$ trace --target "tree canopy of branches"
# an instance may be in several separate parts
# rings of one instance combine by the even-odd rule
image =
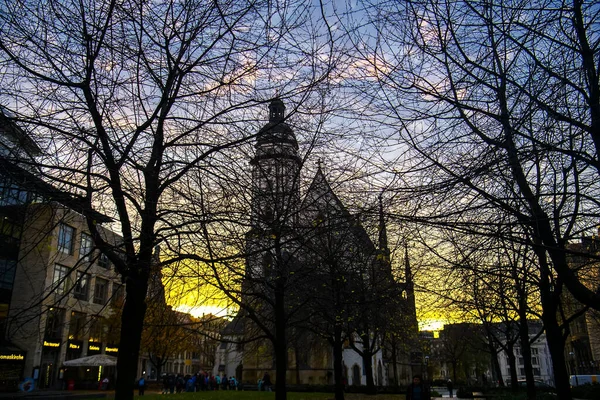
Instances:
[[[416,207],[400,216],[442,228],[483,236],[500,234],[514,241],[531,245],[539,266],[542,314],[550,320],[557,310],[556,292],[564,284],[578,301],[596,309],[600,308],[599,287],[587,287],[568,263],[569,241],[587,232],[598,221],[598,145],[600,98],[598,55],[600,51],[599,14],[595,4],[578,1],[506,2],[424,1],[402,2],[377,2],[369,15],[368,29],[347,24],[361,58],[370,68],[364,69],[364,79],[377,84],[366,86],[371,104],[369,118],[377,118],[396,131],[379,135],[383,142],[401,142],[402,154],[389,161],[383,171],[394,174],[401,168],[403,187],[397,186],[398,199]],[[552,321],[546,321],[549,342],[557,340],[552,352],[557,387],[560,397],[570,397],[559,331],[550,328]],[[516,231],[507,228],[519,225]]]
[[[87,203],[83,209],[96,246],[110,258],[126,285],[118,363],[117,399],[131,399],[146,307],[146,297],[153,249],[159,243],[163,244],[162,266],[188,258],[205,261],[207,252],[193,248],[195,234],[216,220],[237,220],[232,214],[218,214],[217,208],[194,208],[206,188],[199,184],[201,177],[222,178],[222,186],[236,181],[222,169],[236,148],[251,139],[256,132],[248,132],[244,122],[255,119],[251,107],[278,94],[289,96],[307,93],[330,72],[327,48],[331,36],[314,30],[315,22],[307,23],[314,10],[300,2],[275,5],[268,1],[157,1],[135,0],[87,2],[49,0],[41,1],[20,0],[3,3],[0,23],[0,101],[20,125],[35,132],[45,155],[35,167],[61,189],[82,195]],[[94,210],[114,218],[122,239],[118,249],[105,242],[94,225]]]

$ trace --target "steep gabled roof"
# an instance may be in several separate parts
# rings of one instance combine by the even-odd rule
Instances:
[[[305,195],[300,208],[302,216],[314,219],[318,216],[327,217],[333,213],[351,227],[352,232],[361,243],[366,246],[365,251],[374,252],[376,247],[357,217],[351,215],[346,207],[332,189],[320,165],[319,166],[314,178]]]

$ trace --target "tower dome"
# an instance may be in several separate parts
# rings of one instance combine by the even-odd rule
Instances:
[[[269,105],[269,122],[258,132],[256,147],[258,147],[266,143],[272,143],[274,142],[292,144],[297,150],[298,144],[292,129],[285,121],[285,106],[282,100],[278,98],[274,98]]]

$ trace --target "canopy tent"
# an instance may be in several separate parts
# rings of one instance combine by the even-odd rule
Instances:
[[[94,355],[76,359],[65,361],[62,365],[69,366],[116,366],[117,361],[116,357],[103,354],[97,354],[99,355]]]

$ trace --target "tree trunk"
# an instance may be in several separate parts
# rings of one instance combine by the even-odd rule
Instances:
[[[399,383],[397,359],[397,352],[396,339],[395,335],[392,335],[391,344],[392,355],[391,353],[392,361],[393,373],[394,383],[394,387],[397,391],[399,387]]]
[[[498,351],[494,345],[492,335],[488,333],[488,346],[490,353],[492,368],[492,378],[494,382],[498,382],[499,387],[505,387],[504,382],[502,377],[502,373],[498,357]]]
[[[139,277],[134,278],[132,277],[127,281],[126,288],[127,297],[123,308],[119,350],[117,364],[117,373],[115,400],[132,400],[134,395],[134,383],[137,377],[137,369],[144,318],[147,306],[145,301],[147,289],[147,278],[145,281]]]
[[[363,352],[363,360],[366,378],[366,393],[371,394],[376,394],[377,390],[374,382],[372,361],[370,352]]]
[[[296,344],[294,347],[295,358],[296,372],[296,383],[298,386],[301,382],[300,381],[300,371],[299,344],[297,340],[296,339]]]
[[[277,280],[275,290],[275,302],[274,306],[275,310],[275,341],[273,344],[275,349],[276,379],[275,383],[276,387],[276,400],[286,400],[287,394],[286,384],[287,360],[286,322],[286,315],[284,295],[285,295],[283,278],[280,276]]]
[[[540,245],[541,239],[534,239],[534,247],[540,266],[540,290],[542,309],[542,319],[546,332],[546,336],[553,365],[555,385],[557,397],[562,400],[568,400],[572,399],[569,378],[564,353],[565,341],[562,330],[557,320],[558,304],[562,290],[562,286],[559,280],[555,280],[553,288],[551,285],[551,274],[546,252],[544,247]]]
[[[513,392],[518,391],[518,376],[517,371],[516,358],[514,354],[514,345],[512,340],[507,342],[507,354],[510,373],[511,384],[511,388]]]
[[[531,359],[531,348],[529,340],[529,332],[526,315],[526,308],[520,306],[519,311],[520,316],[519,331],[521,346],[521,352],[523,357],[527,388],[527,398],[530,400],[535,400],[536,396],[536,391],[533,370]]]
[[[457,382],[457,362],[458,361],[454,360],[450,363],[452,364],[453,374],[453,382]]]
[[[364,372],[366,376],[366,393],[371,394],[376,394],[377,390],[375,384],[373,375],[373,371],[372,358],[373,354],[371,350],[370,336],[368,332],[370,332],[369,329],[365,329],[366,333],[361,335],[362,343],[363,347],[362,356],[364,367]]]
[[[553,366],[556,391],[558,399],[568,400],[572,398],[571,390],[569,380],[569,375],[567,370],[564,352],[565,340],[561,329],[556,318],[556,314],[548,313],[544,310],[542,317],[546,331],[546,337],[548,344]]]
[[[342,330],[341,326],[336,324],[334,328],[333,358],[334,368],[335,399],[336,400],[344,400],[344,389],[343,372],[343,349]]]

